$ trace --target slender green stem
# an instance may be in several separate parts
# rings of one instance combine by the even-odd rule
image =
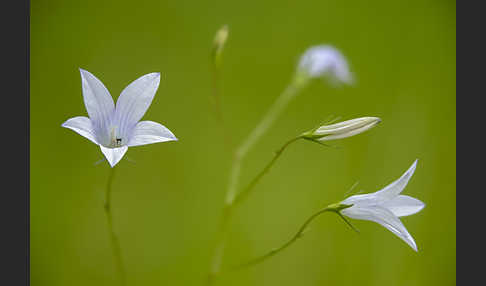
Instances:
[[[120,285],[125,286],[126,284],[126,276],[125,272],[122,258],[120,245],[117,237],[114,231],[112,214],[111,211],[111,196],[112,184],[115,174],[115,166],[110,171],[105,196],[105,202],[104,207],[107,218],[107,220],[113,252],[114,258],[115,258],[116,268],[119,273],[120,281]]]
[[[271,168],[287,147],[292,143],[303,137],[299,136],[294,138],[293,138],[285,143],[281,148],[276,151],[274,156],[271,161],[267,164],[263,170],[259,173],[257,175],[248,185],[248,186],[238,193],[235,198],[234,203],[235,206],[239,204],[245,199],[246,199],[251,192],[254,188],[255,186],[266,173],[268,173]]]
[[[302,236],[308,225],[312,221],[318,216],[323,213],[329,211],[336,212],[335,210],[327,207],[315,213],[307,219],[294,236],[280,247],[273,249],[264,255],[261,256],[239,265],[231,270],[237,270],[243,268],[249,267],[262,262],[267,259],[275,255],[283,250],[292,244],[296,241]]]
[[[294,80],[280,95],[260,122],[236,151],[234,157],[230,173],[229,183],[226,195],[225,204],[223,213],[216,247],[213,254],[211,269],[207,281],[207,285],[211,285],[214,281],[215,277],[219,274],[224,254],[228,231],[229,222],[232,214],[241,167],[242,160],[250,149],[269,128],[295,95],[305,86],[305,82],[298,80]]]
[[[315,213],[308,218],[293,237],[281,246],[277,248],[273,249],[264,255],[253,259],[245,263],[239,265],[230,269],[230,270],[237,270],[258,264],[280,252],[295,242],[301,237],[302,237],[308,226],[316,217],[325,212],[332,212],[336,213],[339,217],[343,219],[345,223],[355,231],[358,233],[360,232],[341,214],[341,210],[351,207],[352,205],[338,203],[336,204],[331,204]]]
[[[226,204],[232,204],[235,198],[237,184],[238,182],[242,159],[245,157],[248,152],[263,134],[267,131],[290,101],[304,85],[296,82],[292,82],[277,99],[270,108],[267,113],[260,122],[253,130],[244,142],[240,146],[237,150],[236,153],[232,168],[232,174],[226,198]]]
[[[212,77],[213,93],[212,91],[214,104],[216,118],[221,128],[223,133],[223,137],[227,145],[230,149],[232,145],[232,140],[231,135],[227,128],[223,119],[223,115],[221,109],[221,98],[219,86],[220,77],[219,74],[219,68],[213,60],[212,70],[213,78]]]
[[[228,225],[231,215],[232,210],[230,207],[226,206],[223,211],[222,219],[219,230],[218,239],[214,253],[210,271],[207,281],[206,285],[211,285],[218,274],[221,268],[222,259],[228,233]]]

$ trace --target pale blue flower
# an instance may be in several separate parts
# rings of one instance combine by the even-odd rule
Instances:
[[[298,66],[298,70],[309,77],[314,78],[327,78],[329,82],[335,85],[340,83],[351,84],[354,82],[353,77],[351,73],[346,59],[339,50],[329,45],[320,45],[311,47],[304,52],[300,59]]]
[[[82,89],[84,101],[89,117],[81,116],[72,118],[63,123],[62,127],[71,129],[98,145],[112,168],[121,160],[129,147],[167,141],[177,140],[173,133],[161,124],[151,121],[140,121],[150,105],[158,88],[160,80],[160,73],[153,73],[147,74],[130,83],[121,93],[115,105],[111,95],[101,81],[88,71],[80,69],[82,84]]]

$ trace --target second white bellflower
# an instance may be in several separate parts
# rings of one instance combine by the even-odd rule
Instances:
[[[372,221],[378,223],[386,228],[403,240],[417,252],[417,247],[414,240],[400,220],[399,217],[411,215],[420,211],[424,208],[425,204],[418,199],[405,195],[400,194],[405,187],[415,171],[417,160],[415,160],[411,167],[398,179],[377,192],[366,194],[355,195],[347,198],[340,203],[344,205],[353,205],[340,211],[341,213],[351,218]]]

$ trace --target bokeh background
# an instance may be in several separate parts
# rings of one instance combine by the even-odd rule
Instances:
[[[243,140],[290,81],[299,57],[309,46],[324,43],[335,45],[347,58],[357,81],[353,87],[334,88],[317,79],[295,99],[248,155],[243,165],[241,182],[246,183],[270,160],[274,151],[289,138],[314,126],[330,116],[340,116],[343,120],[363,116],[379,116],[384,120],[379,126],[361,135],[331,143],[341,148],[328,148],[309,142],[297,142],[290,147],[237,212],[232,222],[224,267],[259,255],[280,244],[293,235],[306,218],[321,207],[340,200],[357,180],[361,191],[374,192],[399,177],[418,158],[418,167],[404,192],[425,202],[424,211],[401,219],[418,244],[418,254],[381,225],[365,221],[353,221],[362,233],[355,234],[335,215],[324,215],[315,221],[302,239],[275,257],[253,268],[222,276],[217,285],[456,285],[456,117],[455,104],[456,32],[455,1],[419,0],[401,1],[94,1],[33,0],[31,4],[31,64],[30,68],[31,150],[30,239],[31,285],[118,285],[103,206],[104,190],[109,172],[108,162],[93,165],[103,157],[98,147],[60,124],[69,118],[87,114],[83,103],[79,67],[90,71],[102,81],[115,99],[126,85],[143,74],[159,71],[162,75],[160,87],[144,119],[160,122],[173,131],[180,141],[129,148],[125,159],[118,166],[112,198],[114,226],[120,240],[129,285],[201,285],[208,271],[228,181],[232,149],[226,145],[211,104],[212,78],[209,56],[215,31],[227,23],[231,32],[224,50],[220,84],[224,118],[235,143]]]

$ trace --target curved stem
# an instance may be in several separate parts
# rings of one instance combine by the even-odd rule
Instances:
[[[266,132],[290,101],[304,85],[296,82],[292,82],[276,100],[270,108],[267,113],[260,122],[253,130],[244,142],[240,145],[235,154],[235,159],[232,168],[232,174],[226,198],[226,203],[231,205],[235,198],[237,185],[239,177],[239,171],[241,168],[241,162],[251,148],[265,132]]]
[[[334,209],[327,207],[315,213],[307,219],[294,236],[280,247],[273,249],[264,255],[261,256],[239,265],[233,268],[233,270],[237,270],[243,268],[244,268],[260,263],[269,258],[273,256],[286,248],[292,244],[300,238],[303,234],[307,227],[309,223],[322,213],[329,211],[336,212]]]
[[[121,250],[119,242],[117,237],[114,231],[113,225],[113,221],[111,211],[111,196],[112,184],[115,173],[115,166],[110,171],[105,196],[105,201],[104,208],[107,218],[108,227],[109,229],[111,242],[113,250],[113,254],[115,258],[116,268],[119,273],[120,281],[120,285],[126,285],[126,277],[123,263],[121,254]]]
[[[257,141],[269,128],[294,96],[307,84],[302,81],[294,80],[281,94],[272,105],[269,110],[260,122],[236,151],[230,173],[230,178],[225,201],[225,205],[216,246],[212,260],[211,269],[207,281],[207,285],[211,285],[214,281],[214,279],[220,272],[227,237],[229,221],[232,213],[241,167],[242,160],[250,149]]]
[[[248,197],[248,195],[263,176],[267,173],[277,160],[286,148],[292,143],[303,137],[299,136],[294,138],[293,138],[285,143],[281,148],[276,151],[274,156],[272,159],[265,167],[248,185],[248,186],[238,193],[235,198],[234,203],[235,206],[242,202],[244,199]]]

